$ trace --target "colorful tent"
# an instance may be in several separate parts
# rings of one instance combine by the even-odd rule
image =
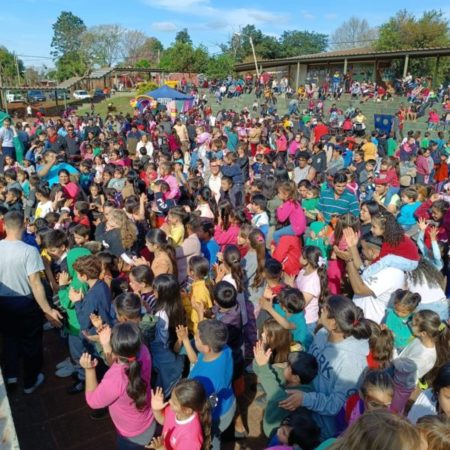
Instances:
[[[162,105],[169,105],[170,103],[171,110],[176,109],[177,112],[186,112],[191,109],[194,101],[194,97],[183,93],[164,85],[152,91],[150,91],[143,95],[137,96],[136,99],[139,107],[145,108],[150,101],[155,101]]]

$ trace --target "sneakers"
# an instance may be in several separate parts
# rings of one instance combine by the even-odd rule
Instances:
[[[24,393],[27,394],[31,394],[44,382],[45,378],[44,374],[40,373],[39,373],[36,380],[35,384],[32,387],[28,388],[24,388]]]
[[[69,365],[73,365],[71,361],[70,357],[67,357],[67,358],[56,365],[56,369],[58,370],[64,367],[65,366]]]
[[[63,378],[71,376],[75,371],[76,370],[76,366],[72,363],[70,358],[68,357],[63,361],[57,364],[56,366],[56,370],[55,375],[58,377]]]
[[[60,378],[64,378],[69,377],[75,372],[75,366],[71,365],[66,365],[56,370],[55,375]]]

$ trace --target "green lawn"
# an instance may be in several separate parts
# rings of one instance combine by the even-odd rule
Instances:
[[[404,98],[396,98],[391,102],[386,102],[376,103],[372,101],[362,104],[351,100],[347,93],[338,104],[341,109],[346,110],[352,103],[354,107],[359,107],[367,117],[368,121],[368,130],[374,129],[374,114],[394,114],[398,109],[401,102],[407,103]],[[115,106],[118,112],[127,113],[132,113],[133,110],[129,103],[131,98],[135,97],[134,93],[120,93],[95,105],[95,112],[104,117],[107,112],[107,107],[110,102]],[[225,98],[219,106],[213,95],[208,95],[208,100],[215,114],[220,109],[232,109],[240,112],[244,107],[251,108],[254,100],[254,95],[243,95],[239,97],[230,99]],[[416,130],[425,131],[427,127],[426,122],[426,117],[422,117],[416,123],[408,122],[405,123],[405,132],[411,129]],[[277,105],[278,112],[281,116],[286,113],[288,108],[288,101],[280,95]],[[87,103],[78,108],[78,113],[83,114],[90,111],[90,104]],[[325,103],[325,110],[327,112],[332,102],[327,100]],[[300,106],[300,110],[307,108],[307,102],[303,102]]]

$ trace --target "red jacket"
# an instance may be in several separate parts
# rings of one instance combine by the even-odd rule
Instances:
[[[282,236],[272,256],[276,260],[282,264],[283,270],[287,275],[292,276],[296,276],[299,272],[301,268],[300,259],[302,252],[301,240],[296,236]]]

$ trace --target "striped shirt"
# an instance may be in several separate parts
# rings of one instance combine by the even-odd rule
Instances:
[[[330,222],[333,214],[341,215],[343,214],[350,213],[359,218],[360,211],[359,204],[356,196],[346,189],[340,197],[336,198],[334,190],[331,188],[322,192],[319,201],[318,209],[323,216],[326,222]]]

